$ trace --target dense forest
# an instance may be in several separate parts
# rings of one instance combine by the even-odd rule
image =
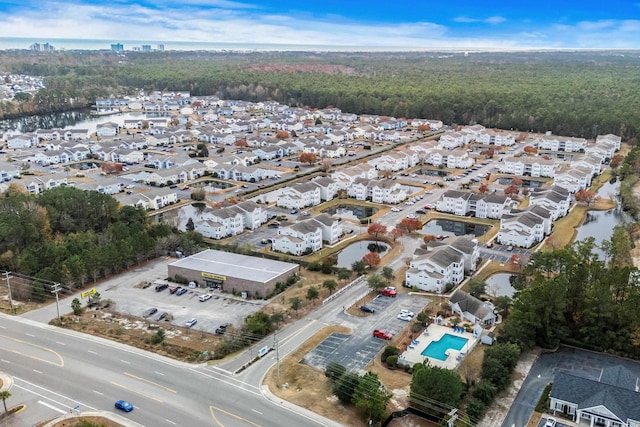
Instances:
[[[43,282],[59,282],[70,288],[79,288],[90,282],[118,273],[138,263],[178,250],[190,255],[202,248],[201,235],[194,233],[180,233],[165,224],[150,225],[145,210],[128,206],[120,207],[112,196],[93,191],[84,191],[70,187],[61,187],[48,190],[40,195],[25,194],[13,186],[0,199],[0,270],[14,271],[40,280],[34,282],[32,292],[20,297],[35,299],[50,297],[49,293],[42,293]]]
[[[18,51],[0,51],[1,71],[46,76],[46,89],[31,99],[22,100],[19,105],[3,103],[0,113],[5,117],[30,112],[89,104],[97,97],[130,93],[135,87],[147,90],[189,90],[194,96],[216,95],[221,98],[253,101],[274,100],[291,105],[323,108],[331,105],[352,113],[386,115],[398,117],[439,119],[448,124],[481,124],[485,126],[526,131],[551,131],[556,134],[592,138],[599,134],[614,133],[635,144],[640,122],[640,54],[636,51],[481,53],[344,53],[278,52],[257,53],[209,52],[116,53],[98,51],[43,53]]]
[[[515,343],[524,351],[535,346],[554,347],[561,343],[571,344],[590,349],[640,359],[640,320],[637,315],[637,308],[640,303],[640,277],[636,275],[637,271],[631,267],[630,252],[632,245],[628,231],[622,226],[617,226],[610,241],[604,241],[600,248],[601,253],[598,257],[593,238],[589,238],[559,250],[535,253],[516,281],[516,287],[520,289],[511,311],[500,332],[500,340]]]

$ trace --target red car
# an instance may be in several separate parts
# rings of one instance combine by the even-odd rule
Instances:
[[[395,297],[397,296],[397,292],[394,288],[390,287],[385,287],[384,289],[380,290],[380,294],[384,296]]]
[[[377,329],[373,331],[373,337],[387,340],[391,340],[392,338],[392,334],[389,332],[385,330],[381,329]]]

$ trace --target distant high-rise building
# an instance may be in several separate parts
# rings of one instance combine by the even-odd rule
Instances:
[[[160,51],[164,51],[165,47],[164,44],[158,44],[157,46],[157,50]]]
[[[123,44],[119,43],[115,43],[117,44],[111,44],[111,50],[114,52],[122,52],[124,51],[124,47]]]
[[[50,52],[54,52],[56,48],[48,43],[41,44],[39,43],[33,43],[29,48],[30,50],[35,51]]]
[[[152,48],[151,50],[151,45],[142,45],[142,51],[145,52],[151,52]]]

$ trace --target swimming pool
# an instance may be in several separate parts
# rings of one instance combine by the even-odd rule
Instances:
[[[446,351],[449,349],[459,350],[463,349],[469,339],[445,333],[440,340],[431,342],[421,353],[424,357],[425,356],[443,361],[447,359]]]

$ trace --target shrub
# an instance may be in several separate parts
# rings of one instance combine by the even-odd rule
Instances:
[[[420,323],[413,323],[411,329],[413,333],[416,333],[420,331],[423,327],[424,326]]]
[[[153,345],[158,344],[163,342],[165,338],[165,333],[162,329],[158,329],[158,331],[148,339],[148,342]]]
[[[387,358],[386,363],[389,368],[394,368],[397,366],[398,360],[398,356],[396,355],[392,355]]]
[[[336,362],[330,362],[327,366],[325,370],[325,376],[331,380],[332,382],[336,382],[341,376],[345,374],[346,368],[342,365]]]
[[[389,345],[390,346],[386,346],[382,354],[381,355],[381,360],[384,364],[385,363],[387,362],[387,358],[390,356],[398,355],[399,354],[399,350],[397,347]]]
[[[466,408],[466,412],[469,417],[473,419],[481,419],[484,414],[486,408],[484,403],[481,400],[473,398],[469,403]]]

